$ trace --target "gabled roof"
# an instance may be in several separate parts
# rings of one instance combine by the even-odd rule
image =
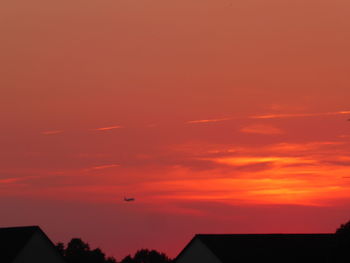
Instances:
[[[54,246],[42,230],[37,226],[27,226],[23,227],[0,228],[0,263],[11,263],[26,245],[30,240],[34,234],[38,232]]]
[[[201,234],[194,237],[190,243],[198,239],[223,263],[242,262],[267,262],[271,263],[284,262],[296,262],[300,263],[307,262],[319,262],[317,263],[333,262],[334,255],[333,254],[336,243],[335,234],[216,234]],[[187,245],[177,258],[178,258],[191,246]]]
[[[8,263],[12,262],[19,253],[27,243],[36,231],[40,231],[40,228],[37,226],[30,226],[28,227],[18,227],[4,228],[0,228],[0,250],[1,248],[0,257],[0,261],[4,263]]]

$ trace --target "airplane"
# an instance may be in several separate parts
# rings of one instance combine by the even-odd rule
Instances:
[[[135,201],[135,198],[128,198],[124,197],[124,201],[126,202],[130,202]]]

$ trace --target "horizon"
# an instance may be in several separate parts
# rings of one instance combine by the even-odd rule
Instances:
[[[348,72],[350,64],[349,2],[342,0],[179,0],[175,1],[153,0],[74,0],[54,2],[39,0],[14,0],[1,3],[0,13],[2,40],[0,72],[0,118],[2,126],[0,141],[0,208],[3,214],[0,225],[39,225],[54,242],[64,242],[76,236],[118,259],[141,248],[156,249],[174,258],[196,233],[333,232],[350,218],[350,80]],[[125,203],[124,197],[135,199]]]

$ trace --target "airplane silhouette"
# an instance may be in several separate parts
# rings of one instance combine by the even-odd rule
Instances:
[[[128,198],[124,197],[124,201],[126,202],[130,202],[135,201],[135,198]]]

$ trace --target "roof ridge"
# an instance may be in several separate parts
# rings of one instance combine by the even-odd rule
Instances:
[[[278,257],[279,253],[284,253],[286,249],[297,248],[298,253],[294,253],[296,258],[301,256],[301,254],[318,256],[314,251],[320,249],[324,251],[333,246],[336,235],[333,233],[329,234],[325,233],[317,234],[308,233],[304,234],[297,234],[293,233],[287,234],[281,234],[276,233],[272,234],[197,234],[195,238],[199,239],[216,257],[220,259],[222,263],[232,262],[233,260],[238,261],[246,260],[250,258],[247,262],[254,262],[260,255],[264,255],[265,259]],[[236,253],[232,253],[232,248],[236,248]]]
[[[18,226],[4,227],[0,227],[0,229],[13,229],[28,228],[35,228],[39,229],[41,228],[37,225],[31,225],[29,226]]]
[[[195,234],[195,236],[233,236],[264,236],[271,235],[269,236],[278,235],[290,235],[288,236],[295,235],[310,235],[308,236],[317,235],[335,235],[335,233],[243,233],[225,234],[214,234],[210,233],[212,234]]]
[[[17,226],[13,227],[4,227],[0,228],[0,246],[4,249],[2,250],[1,263],[7,263],[12,262],[20,252],[26,245],[28,243],[35,233],[40,233],[42,231],[39,226]]]

